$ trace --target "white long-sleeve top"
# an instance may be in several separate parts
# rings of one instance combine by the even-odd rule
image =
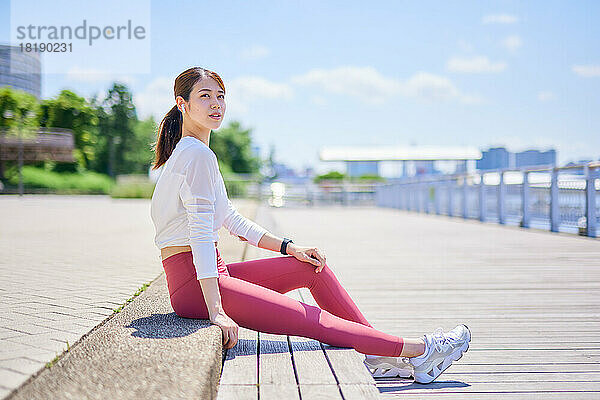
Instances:
[[[224,225],[231,235],[244,237],[251,245],[257,246],[260,239],[267,230],[239,213],[228,198],[225,185],[219,169],[215,153],[203,141],[191,136],[184,136],[177,144],[171,155],[163,165],[152,196],[151,205],[151,217],[155,226],[155,245],[160,249],[167,246],[190,245],[198,279],[218,276],[215,244],[219,238],[217,231]]]

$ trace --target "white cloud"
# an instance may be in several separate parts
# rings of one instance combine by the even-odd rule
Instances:
[[[419,98],[427,100],[440,101],[446,101],[456,99],[465,104],[476,104],[481,103],[483,99],[477,96],[462,94],[448,78],[425,72],[417,72],[406,81],[403,90],[405,95]]]
[[[544,102],[548,101],[553,100],[557,97],[556,96],[552,91],[544,90],[546,91],[540,91],[537,96],[538,100]]]
[[[290,100],[293,96],[293,90],[291,86],[285,83],[277,83],[258,76],[242,76],[234,79],[226,83],[227,93],[227,108],[234,113],[246,113],[249,109],[250,104],[256,103],[256,101],[261,99],[276,100]]]
[[[396,80],[384,77],[374,67],[364,67],[345,66],[327,70],[325,69],[313,69],[302,75],[295,76],[290,79],[293,84],[321,86],[326,91],[332,93],[360,97],[366,102],[376,104],[380,103],[400,89],[400,83]]]
[[[160,122],[167,112],[175,105],[175,101],[173,91],[174,78],[158,77],[148,84],[143,91],[133,93],[133,100],[137,110],[139,119],[144,119],[153,114],[155,120]]]
[[[485,24],[497,23],[504,24],[512,24],[517,22],[518,21],[518,17],[513,15],[507,14],[490,14],[492,15],[487,15],[482,18],[482,23]]]
[[[585,77],[596,77],[600,76],[600,65],[573,65],[572,68],[573,72],[574,72],[580,76]]]
[[[255,60],[263,58],[269,55],[271,51],[267,47],[260,45],[253,45],[241,51],[240,57],[245,60]]]
[[[467,104],[481,103],[482,99],[477,96],[467,95],[460,92],[448,78],[425,72],[418,72],[405,81],[383,76],[374,67],[365,67],[345,66],[332,69],[314,69],[302,75],[292,77],[291,82],[300,85],[308,85],[319,86],[326,92],[354,97],[368,104],[380,104],[397,94],[431,101],[457,100]]]
[[[454,57],[447,61],[446,67],[449,71],[465,73],[495,73],[504,71],[508,65],[503,62],[492,63],[486,56],[475,56],[470,58],[458,57]]]
[[[515,51],[517,49],[522,46],[522,40],[519,35],[514,34],[516,35],[512,35],[508,36],[500,42],[502,46],[511,51]]]
[[[83,68],[82,68],[76,66],[69,68],[65,75],[66,80],[74,82],[97,83],[102,81],[111,82],[119,82],[130,86],[134,84],[136,80],[136,78],[130,75],[121,75],[108,72],[99,69]]]

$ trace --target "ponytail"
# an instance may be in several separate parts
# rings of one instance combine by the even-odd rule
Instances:
[[[158,129],[158,138],[155,150],[156,155],[155,164],[152,168],[154,171],[165,163],[172,153],[176,145],[182,137],[182,126],[183,120],[181,111],[178,108],[176,104],[165,116],[161,122]]]
[[[177,144],[182,137],[183,114],[175,104],[162,120],[159,126],[157,134],[158,138],[154,148],[155,154],[155,162],[151,170],[156,170],[164,164],[171,155]],[[180,95],[185,101],[189,102],[189,96],[194,85],[200,80],[204,78],[210,77],[216,80],[220,87],[225,91],[223,81],[217,73],[200,67],[192,67],[183,72],[175,79],[174,90],[174,95],[175,99]]]

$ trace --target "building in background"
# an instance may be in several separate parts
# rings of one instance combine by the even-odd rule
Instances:
[[[556,150],[552,149],[544,152],[540,152],[539,150],[529,150],[521,152],[515,154],[516,160],[516,168],[524,167],[542,165],[549,165],[556,166]]]
[[[374,175],[379,175],[378,166],[378,161],[346,161],[347,172],[349,176],[359,176],[367,174]]]
[[[527,150],[522,152],[512,153],[503,147],[495,147],[482,152],[482,158],[476,162],[476,169],[481,170],[510,169],[537,166],[555,166],[557,157],[556,150],[552,149],[544,152],[537,150]]]
[[[434,146],[386,146],[372,147],[360,146],[356,147],[328,147],[319,152],[320,161],[337,162],[345,162],[347,176],[356,177],[366,174],[380,175],[380,162],[393,162],[402,163],[402,172],[401,177],[420,175],[432,175],[441,173],[436,166],[436,162],[451,162],[454,166],[452,171],[457,172],[467,171],[468,162],[481,159],[481,153],[477,148],[469,147]]]
[[[495,148],[490,148],[486,151],[483,151],[481,159],[476,161],[476,168],[479,170],[491,170],[505,168],[510,168],[510,154],[505,148],[501,147]]]
[[[35,96],[39,99],[41,96],[41,64],[39,52],[22,52],[20,46],[0,45],[0,87],[7,86],[15,89],[22,90]]]

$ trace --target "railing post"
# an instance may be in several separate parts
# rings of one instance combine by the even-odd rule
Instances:
[[[586,166],[586,232],[587,236],[592,237],[597,237],[596,210],[596,197],[595,180],[597,176],[598,169],[593,167]]]
[[[468,219],[467,208],[467,203],[468,189],[467,183],[468,179],[466,173],[463,178],[462,197],[462,215],[464,219]]]
[[[422,182],[418,181],[415,184],[415,209],[417,212],[421,212],[421,203],[422,205],[421,198],[421,194],[422,196],[421,190],[422,188],[421,183]]]
[[[453,216],[453,194],[454,190],[453,185],[453,178],[450,178],[448,182],[448,216]]]
[[[397,183],[396,186],[396,195],[397,201],[395,205],[397,209],[402,209],[402,204],[403,200],[402,195],[402,185],[401,183]]]
[[[428,214],[430,214],[431,210],[430,203],[429,197],[430,198],[431,187],[431,183],[429,180],[425,182],[425,212]]]
[[[530,228],[530,217],[529,206],[530,200],[529,175],[529,171],[523,171],[522,184],[522,199],[521,203],[522,217],[521,226],[525,228]]]
[[[550,223],[552,232],[558,232],[560,224],[560,217],[559,198],[558,175],[558,168],[554,167],[553,166],[551,176],[550,199]]]
[[[417,184],[413,181],[412,186],[412,200],[411,207],[412,211],[418,211],[418,188]]]
[[[505,191],[504,176],[504,172],[502,169],[499,176],[500,178],[498,190],[498,206],[497,204],[498,212],[498,216],[499,224],[505,224],[505,206],[504,208],[505,200]]]
[[[486,218],[486,208],[485,191],[484,174],[482,171],[480,174],[479,195],[479,219],[481,222],[485,222]]]
[[[442,188],[442,185],[441,185],[439,180],[435,181],[434,182],[434,199],[435,213],[440,216],[440,192]]]
[[[419,193],[421,193],[421,206],[419,211],[423,212],[423,213],[427,212],[427,202],[426,204],[427,198],[427,183],[423,180],[421,180]]]

